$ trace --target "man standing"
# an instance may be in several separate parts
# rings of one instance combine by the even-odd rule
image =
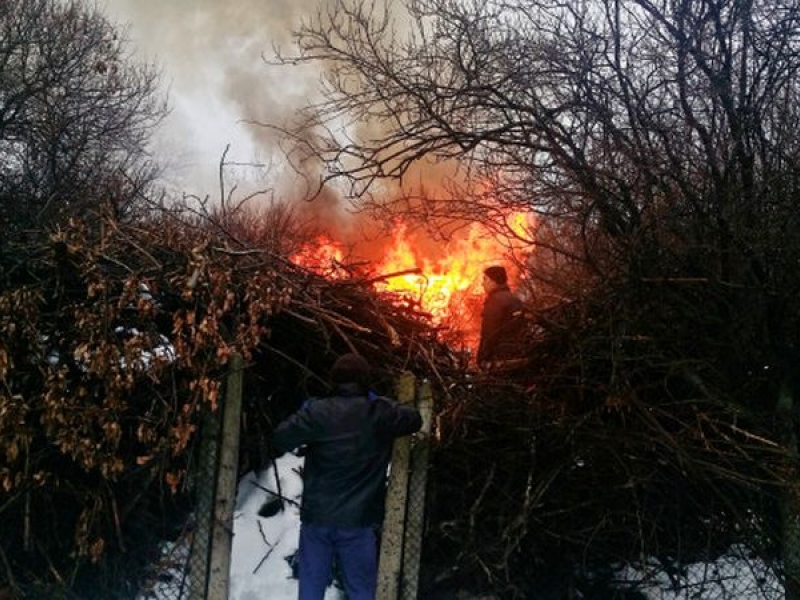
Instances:
[[[484,270],[483,287],[486,294],[482,315],[479,347],[477,354],[478,365],[482,368],[491,368],[500,362],[520,356],[522,333],[522,316],[523,304],[519,297],[511,292],[507,282],[507,271],[501,266],[490,266]]]
[[[332,396],[308,400],[300,410],[276,427],[273,439],[275,450],[282,453],[306,444],[299,552],[299,600],[323,600],[326,587],[331,583],[333,559],[337,558],[349,600],[374,600],[377,586],[377,530],[383,520],[387,470],[395,438],[417,432],[423,423],[417,409],[399,404],[388,398],[374,395],[368,391],[369,364],[358,354],[346,354],[335,362],[330,377],[336,389]]]

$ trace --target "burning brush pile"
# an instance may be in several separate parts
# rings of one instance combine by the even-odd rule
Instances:
[[[394,375],[405,368],[441,380],[464,367],[464,357],[441,340],[440,329],[419,304],[375,291],[381,275],[342,262],[335,278],[300,264],[292,240],[298,239],[279,210],[248,220],[215,214],[203,219],[172,208],[126,224],[102,212],[87,220],[75,219],[51,231],[31,232],[5,240],[0,259],[0,383],[0,455],[6,457],[0,470],[0,556],[0,590],[30,597],[57,598],[69,592],[78,597],[115,597],[136,587],[136,574],[154,562],[160,541],[178,536],[193,503],[193,473],[203,415],[219,405],[229,358],[234,351],[244,356],[248,366],[241,455],[243,472],[267,464],[271,428],[307,396],[324,390],[329,366],[343,352],[358,351],[382,372],[380,384],[390,393]]]
[[[177,537],[193,503],[195,465],[204,413],[219,406],[229,359],[234,352],[244,355],[247,364],[240,468],[243,473],[268,464],[272,427],[311,394],[325,393],[330,365],[343,353],[354,351],[365,356],[376,369],[376,389],[391,395],[396,374],[407,369],[445,391],[470,375],[481,301],[480,274],[487,260],[496,260],[501,246],[475,231],[433,263],[419,258],[417,241],[403,230],[381,247],[382,261],[349,258],[342,243],[305,234],[280,207],[257,216],[242,213],[198,215],[176,207],[123,223],[101,209],[89,219],[74,219],[54,229],[6,239],[1,257],[0,327],[5,333],[0,342],[0,453],[8,459],[0,470],[0,548],[5,569],[0,570],[0,586],[31,597],[54,597],[68,589],[79,597],[98,592],[113,598],[154,561],[160,541]]]
[[[375,286],[372,310],[347,312],[350,322],[373,322],[372,331],[387,331],[380,323],[390,320],[405,345],[401,355],[415,358],[405,365],[422,377],[431,377],[436,387],[436,442],[433,451],[422,573],[422,598],[455,598],[466,589],[508,598],[621,598],[667,572],[676,588],[688,585],[682,575],[685,565],[714,560],[736,549],[756,572],[781,572],[783,491],[792,471],[771,414],[752,403],[764,381],[752,376],[736,379],[735,372],[702,378],[707,387],[701,392],[688,360],[710,371],[714,359],[695,338],[681,339],[673,333],[675,312],[686,300],[680,285],[649,289],[619,281],[593,283],[589,275],[579,283],[586,292],[546,306],[526,288],[527,319],[518,368],[512,371],[480,372],[472,360],[482,296],[475,287],[483,267],[497,261],[502,245],[478,248],[473,240],[497,240],[484,232],[441,254],[439,260],[426,259],[401,227],[393,241],[365,271],[347,269],[340,245],[320,237],[293,260],[323,278],[318,285],[340,294],[345,289]],[[725,585],[732,593],[719,598],[777,597],[776,577],[760,578],[746,588],[709,568],[706,579],[692,582],[692,590]],[[648,565],[637,580],[622,576],[625,565]],[[535,278],[536,272],[514,272],[515,288]],[[398,355],[391,350],[381,360],[392,366]],[[717,295],[721,290],[709,288],[702,293]],[[658,306],[641,302],[644,294]],[[377,349],[363,347],[367,357]]]
[[[153,559],[161,540],[175,538],[192,505],[192,472],[203,413],[217,406],[230,353],[240,352],[247,361],[240,472],[261,468],[269,461],[271,429],[308,395],[325,392],[328,367],[343,352],[358,351],[378,369],[377,391],[391,394],[394,377],[403,369],[433,381],[436,412],[423,561],[422,597],[441,599],[464,588],[495,592],[504,598],[561,597],[581,591],[585,597],[613,598],[615,567],[653,557],[671,569],[700,557],[713,558],[734,544],[745,544],[767,561],[779,557],[779,500],[783,482],[790,472],[767,416],[717,389],[698,395],[696,382],[666,348],[664,328],[681,297],[661,298],[662,313],[643,307],[624,337],[616,337],[608,323],[645,305],[633,295],[625,301],[599,285],[579,299],[541,307],[529,296],[528,345],[520,350],[525,366],[512,374],[479,372],[472,359],[482,297],[479,286],[481,269],[499,260],[503,243],[477,231],[430,259],[419,255],[420,245],[402,227],[374,260],[354,260],[335,239],[299,236],[286,228],[285,215],[269,214],[254,221],[222,214],[203,221],[168,212],[126,225],[104,216],[88,222],[73,221],[55,232],[7,243],[0,300],[0,351],[1,453],[8,459],[0,471],[0,549],[3,554],[2,586],[48,598],[69,587],[76,595],[116,597],[122,572],[128,587]],[[736,387],[744,397],[760,384],[754,379]]]

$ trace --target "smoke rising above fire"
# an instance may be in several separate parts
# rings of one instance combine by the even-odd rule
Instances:
[[[229,145],[226,161],[245,164],[264,163],[262,170],[244,166],[239,174],[252,189],[273,188],[278,198],[301,200],[306,192],[295,187],[297,174],[288,166],[270,130],[251,123],[286,124],[300,108],[319,99],[321,74],[308,65],[278,67],[268,64],[276,46],[292,51],[292,34],[302,22],[327,8],[324,0],[238,0],[232,3],[215,0],[110,0],[105,11],[114,22],[130,27],[127,34],[139,58],[161,66],[173,113],[157,141],[156,154],[171,161],[179,188],[202,197],[217,192],[219,161]],[[417,269],[415,273],[385,279],[380,290],[410,295],[439,322],[466,329],[475,326],[482,270],[491,264],[506,264],[515,283],[516,271],[506,257],[513,242],[475,223],[464,226],[451,235],[437,236],[437,215],[429,221],[433,234],[407,219],[376,219],[365,213],[353,213],[332,186],[313,202],[297,201],[293,209],[300,219],[316,223],[321,237],[310,239],[296,256],[317,267],[349,260],[368,262],[376,276]],[[437,194],[442,181],[452,174],[451,165],[417,165],[410,175],[414,194]],[[399,191],[386,188],[387,199]],[[511,222],[518,217],[509,212]]]
[[[230,145],[229,161],[248,164],[259,163],[266,165],[262,171],[241,169],[241,177],[257,178],[266,175],[280,179],[282,168],[274,140],[268,129],[246,124],[250,122],[279,123],[285,121],[298,107],[315,98],[319,74],[309,67],[274,67],[264,60],[272,57],[274,46],[290,47],[292,34],[302,19],[312,15],[321,5],[318,0],[238,0],[232,3],[212,0],[110,0],[103,9],[112,21],[127,29],[127,35],[138,59],[156,63],[161,69],[172,112],[156,142],[158,155],[169,160],[178,181],[199,195],[215,189],[218,165],[226,146]],[[253,181],[254,188],[262,182]]]

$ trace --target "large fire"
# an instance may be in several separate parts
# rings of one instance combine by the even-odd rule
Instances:
[[[518,277],[507,257],[511,251],[522,249],[524,239],[530,237],[529,215],[515,212],[509,219],[510,235],[500,235],[477,223],[472,224],[448,242],[436,245],[419,243],[420,238],[405,225],[400,225],[381,250],[381,256],[373,262],[376,290],[396,294],[405,301],[412,302],[431,317],[432,322],[454,333],[453,339],[474,350],[477,344],[480,310],[484,293],[481,285],[483,269],[492,264],[506,265],[513,285]],[[291,258],[293,262],[331,277],[343,276],[347,272],[343,267],[346,253],[342,244],[325,236],[319,236]]]

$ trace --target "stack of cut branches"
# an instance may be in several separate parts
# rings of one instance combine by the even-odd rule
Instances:
[[[686,565],[707,562],[707,579],[693,585],[719,585],[721,576],[709,563],[732,552],[756,574],[758,589],[736,589],[737,581],[721,582],[732,594],[724,597],[777,597],[782,560],[781,500],[796,473],[792,456],[782,444],[773,414],[745,398],[760,399],[764,384],[754,379],[745,390],[712,378],[695,363],[668,358],[659,347],[666,339],[637,338],[618,345],[616,369],[606,348],[614,347],[598,311],[608,309],[587,303],[576,320],[566,306],[539,312],[532,321],[527,366],[509,378],[478,378],[456,383],[439,409],[440,441],[434,454],[430,524],[424,562],[425,591],[431,597],[447,597],[466,587],[511,598],[620,597],[646,581],[625,580],[624,566],[638,565],[640,572],[670,579],[677,588],[686,585]],[[691,372],[700,372],[707,387],[701,390]]]
[[[366,356],[382,377],[377,383],[390,392],[394,373],[407,368],[439,379],[459,367],[459,360],[440,339],[424,313],[377,293],[371,284],[375,276],[353,267],[334,280],[299,267],[287,259],[291,242],[275,222],[267,243],[234,219],[195,219],[176,211],[160,211],[128,224],[100,213],[94,220],[74,220],[54,230],[29,232],[5,239],[0,254],[0,330],[0,454],[6,458],[0,472],[0,585],[32,597],[65,595],[114,597],[156,558],[160,541],[174,537],[192,507],[191,472],[204,413],[219,407],[229,357],[236,351],[247,360],[242,470],[266,465],[270,433],[277,420],[298,406],[306,394],[324,392],[329,367],[339,354],[354,350]]]

